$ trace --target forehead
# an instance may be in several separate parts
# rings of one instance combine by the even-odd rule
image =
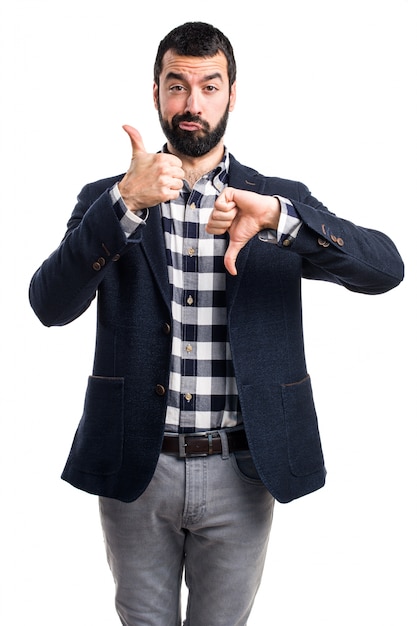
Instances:
[[[162,80],[171,74],[175,74],[182,75],[186,78],[191,77],[197,78],[215,75],[220,75],[222,79],[226,81],[228,76],[228,69],[226,57],[223,52],[218,52],[214,57],[206,57],[183,56],[176,54],[173,50],[168,50],[163,57],[162,62],[161,78]]]

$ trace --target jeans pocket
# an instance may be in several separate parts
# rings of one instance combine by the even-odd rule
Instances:
[[[261,480],[258,473],[249,450],[244,450],[235,452],[231,456],[232,461],[235,469],[238,475],[246,481],[253,483],[262,484]]]

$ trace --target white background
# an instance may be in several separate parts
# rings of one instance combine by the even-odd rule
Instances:
[[[327,284],[304,284],[304,311],[307,356],[315,392],[328,473],[326,488],[290,504],[277,505],[265,575],[250,624],[261,626],[416,626],[416,581],[416,320],[416,0],[258,0],[254,3],[208,2],[145,2],[125,0],[2,0],[0,17],[1,55],[1,364],[1,621],[8,626],[115,626],[119,623],[113,608],[113,585],[104,554],[95,498],[76,490],[59,479],[81,412],[86,381],[93,360],[95,308],[66,328],[44,329],[29,307],[27,296],[29,280],[40,263],[58,244],[80,188],[89,181],[125,171],[130,159],[129,140],[120,127],[126,122],[139,128],[149,151],[157,151],[164,142],[152,101],[152,68],[158,42],[172,28],[188,20],[210,21],[224,31],[233,42],[238,64],[238,99],[225,142],[240,161],[268,174],[301,180],[334,212],[361,225],[383,230],[394,239],[406,262],[406,279],[400,287],[382,296],[361,296]]]

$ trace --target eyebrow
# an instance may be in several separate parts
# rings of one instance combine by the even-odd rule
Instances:
[[[169,80],[173,79],[178,80],[185,81],[185,75],[181,73],[178,73],[171,71],[166,75],[165,80]],[[207,75],[203,77],[201,82],[204,82],[216,79],[223,81],[223,78],[220,72],[215,72],[215,73]]]

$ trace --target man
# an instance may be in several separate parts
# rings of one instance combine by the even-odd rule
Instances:
[[[300,282],[302,277],[331,281],[355,292],[378,294],[397,286],[403,276],[403,263],[393,243],[384,234],[357,226],[330,213],[301,183],[266,177],[238,163],[224,146],[223,137],[236,97],[236,70],[232,47],[223,33],[204,23],[187,23],[170,32],[159,45],[155,66],[153,97],[167,142],[160,154],[148,154],[137,130],[125,125],[134,152],[127,174],[89,184],[81,191],[63,242],[34,275],[30,289],[31,304],[44,325],[65,325],[83,313],[98,294],[97,342],[93,374],[89,379],[83,415],[62,477],[78,488],[100,496],[100,510],[109,563],[116,583],[116,607],[122,623],[129,626],[177,626],[181,623],[180,592],[183,569],[189,590],[186,624],[190,626],[239,626],[246,625],[261,577],[275,500],[287,502],[323,487],[325,471],[310,381],[305,364],[301,319]]]

